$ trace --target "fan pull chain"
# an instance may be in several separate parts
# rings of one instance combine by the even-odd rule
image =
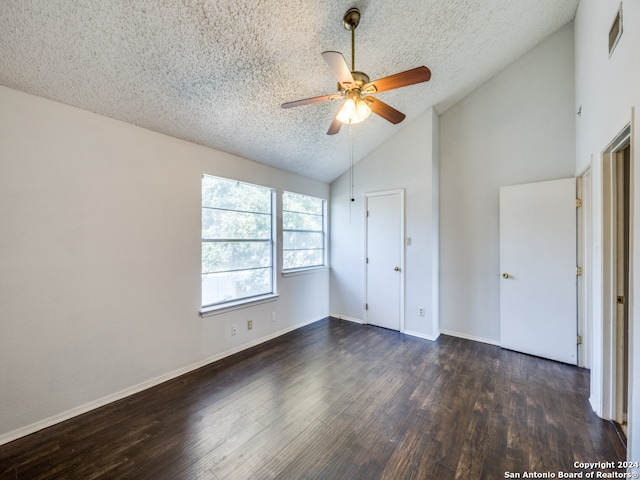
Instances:
[[[354,202],[355,200],[353,192],[354,190],[353,174],[354,164],[354,150],[353,145],[352,124],[350,120],[349,124],[350,140],[350,196],[351,202]]]
[[[351,226],[352,212],[352,206],[355,202],[354,193],[353,168],[354,170],[354,158],[353,151],[354,153],[353,143],[352,124],[350,120],[349,125],[349,129],[350,151],[350,170],[349,168],[350,176],[350,202],[349,215],[350,219],[349,222]]]
[[[353,179],[354,161],[353,133],[352,130],[352,121],[350,118],[349,125],[350,149],[350,220],[351,225],[352,207],[355,201],[354,194],[354,183]],[[359,12],[356,8],[358,14],[357,19],[354,24],[350,22],[351,40],[351,45],[352,61],[351,72],[355,71],[355,30],[360,18]]]

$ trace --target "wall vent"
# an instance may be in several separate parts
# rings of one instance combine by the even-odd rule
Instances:
[[[621,36],[623,31],[622,18],[622,4],[621,2],[616,16],[609,32],[609,57],[611,57],[616,47]]]

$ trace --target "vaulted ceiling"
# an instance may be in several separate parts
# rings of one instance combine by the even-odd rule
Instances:
[[[356,162],[433,105],[439,114],[575,17],[578,0],[277,0],[1,0],[0,5],[0,84],[313,178],[330,182],[349,167],[349,127],[330,137],[326,133],[340,100],[283,110],[280,106],[283,102],[336,92],[336,81],[320,54],[328,49],[342,52],[350,64],[351,36],[342,23],[343,14],[351,7],[358,7],[363,15],[355,35],[356,69],[366,72],[372,80],[422,65],[428,66],[433,74],[429,82],[380,93],[376,97],[408,115],[402,124],[394,125],[375,115],[352,127]]]

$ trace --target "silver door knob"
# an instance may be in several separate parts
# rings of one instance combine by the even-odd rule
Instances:
[[[395,271],[400,271],[400,267],[396,266],[394,268]]]

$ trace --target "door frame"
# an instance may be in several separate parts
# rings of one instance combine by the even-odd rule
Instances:
[[[622,152],[628,147],[632,147],[631,124],[627,124],[602,152],[601,156],[602,182],[601,186],[602,196],[602,296],[602,365],[603,369],[602,382],[602,416],[620,423],[627,420],[622,416],[623,388],[619,374],[620,360],[618,353],[618,329],[617,279],[618,273],[617,202],[617,184],[619,180],[619,164],[623,161]],[[630,312],[632,311],[632,276],[628,277],[629,298],[625,299]],[[630,198],[633,198],[633,156],[630,160]],[[633,229],[633,213],[629,211],[630,221],[629,236]],[[631,378],[628,373],[626,381],[630,388]],[[630,260],[633,255],[631,242],[629,248]]]
[[[400,333],[404,333],[405,329],[405,232],[405,192],[404,188],[370,192],[365,192],[364,210],[363,214],[364,218],[365,233],[364,238],[364,256],[363,260],[364,270],[364,291],[365,305],[363,305],[363,312],[364,324],[368,324],[368,312],[366,305],[368,302],[368,284],[367,280],[368,276],[367,260],[368,246],[368,223],[367,214],[370,197],[394,195],[400,195],[400,212],[398,212],[400,217],[400,236],[399,240],[400,250],[400,274],[399,313],[400,317],[399,328]]]
[[[578,288],[577,292],[578,304],[578,334],[582,339],[582,343],[578,345],[578,366],[589,369],[592,367],[593,295],[593,223],[592,170],[590,161],[587,167],[577,176],[577,198],[581,201],[581,205],[577,210],[577,264],[582,273],[578,275]]]

